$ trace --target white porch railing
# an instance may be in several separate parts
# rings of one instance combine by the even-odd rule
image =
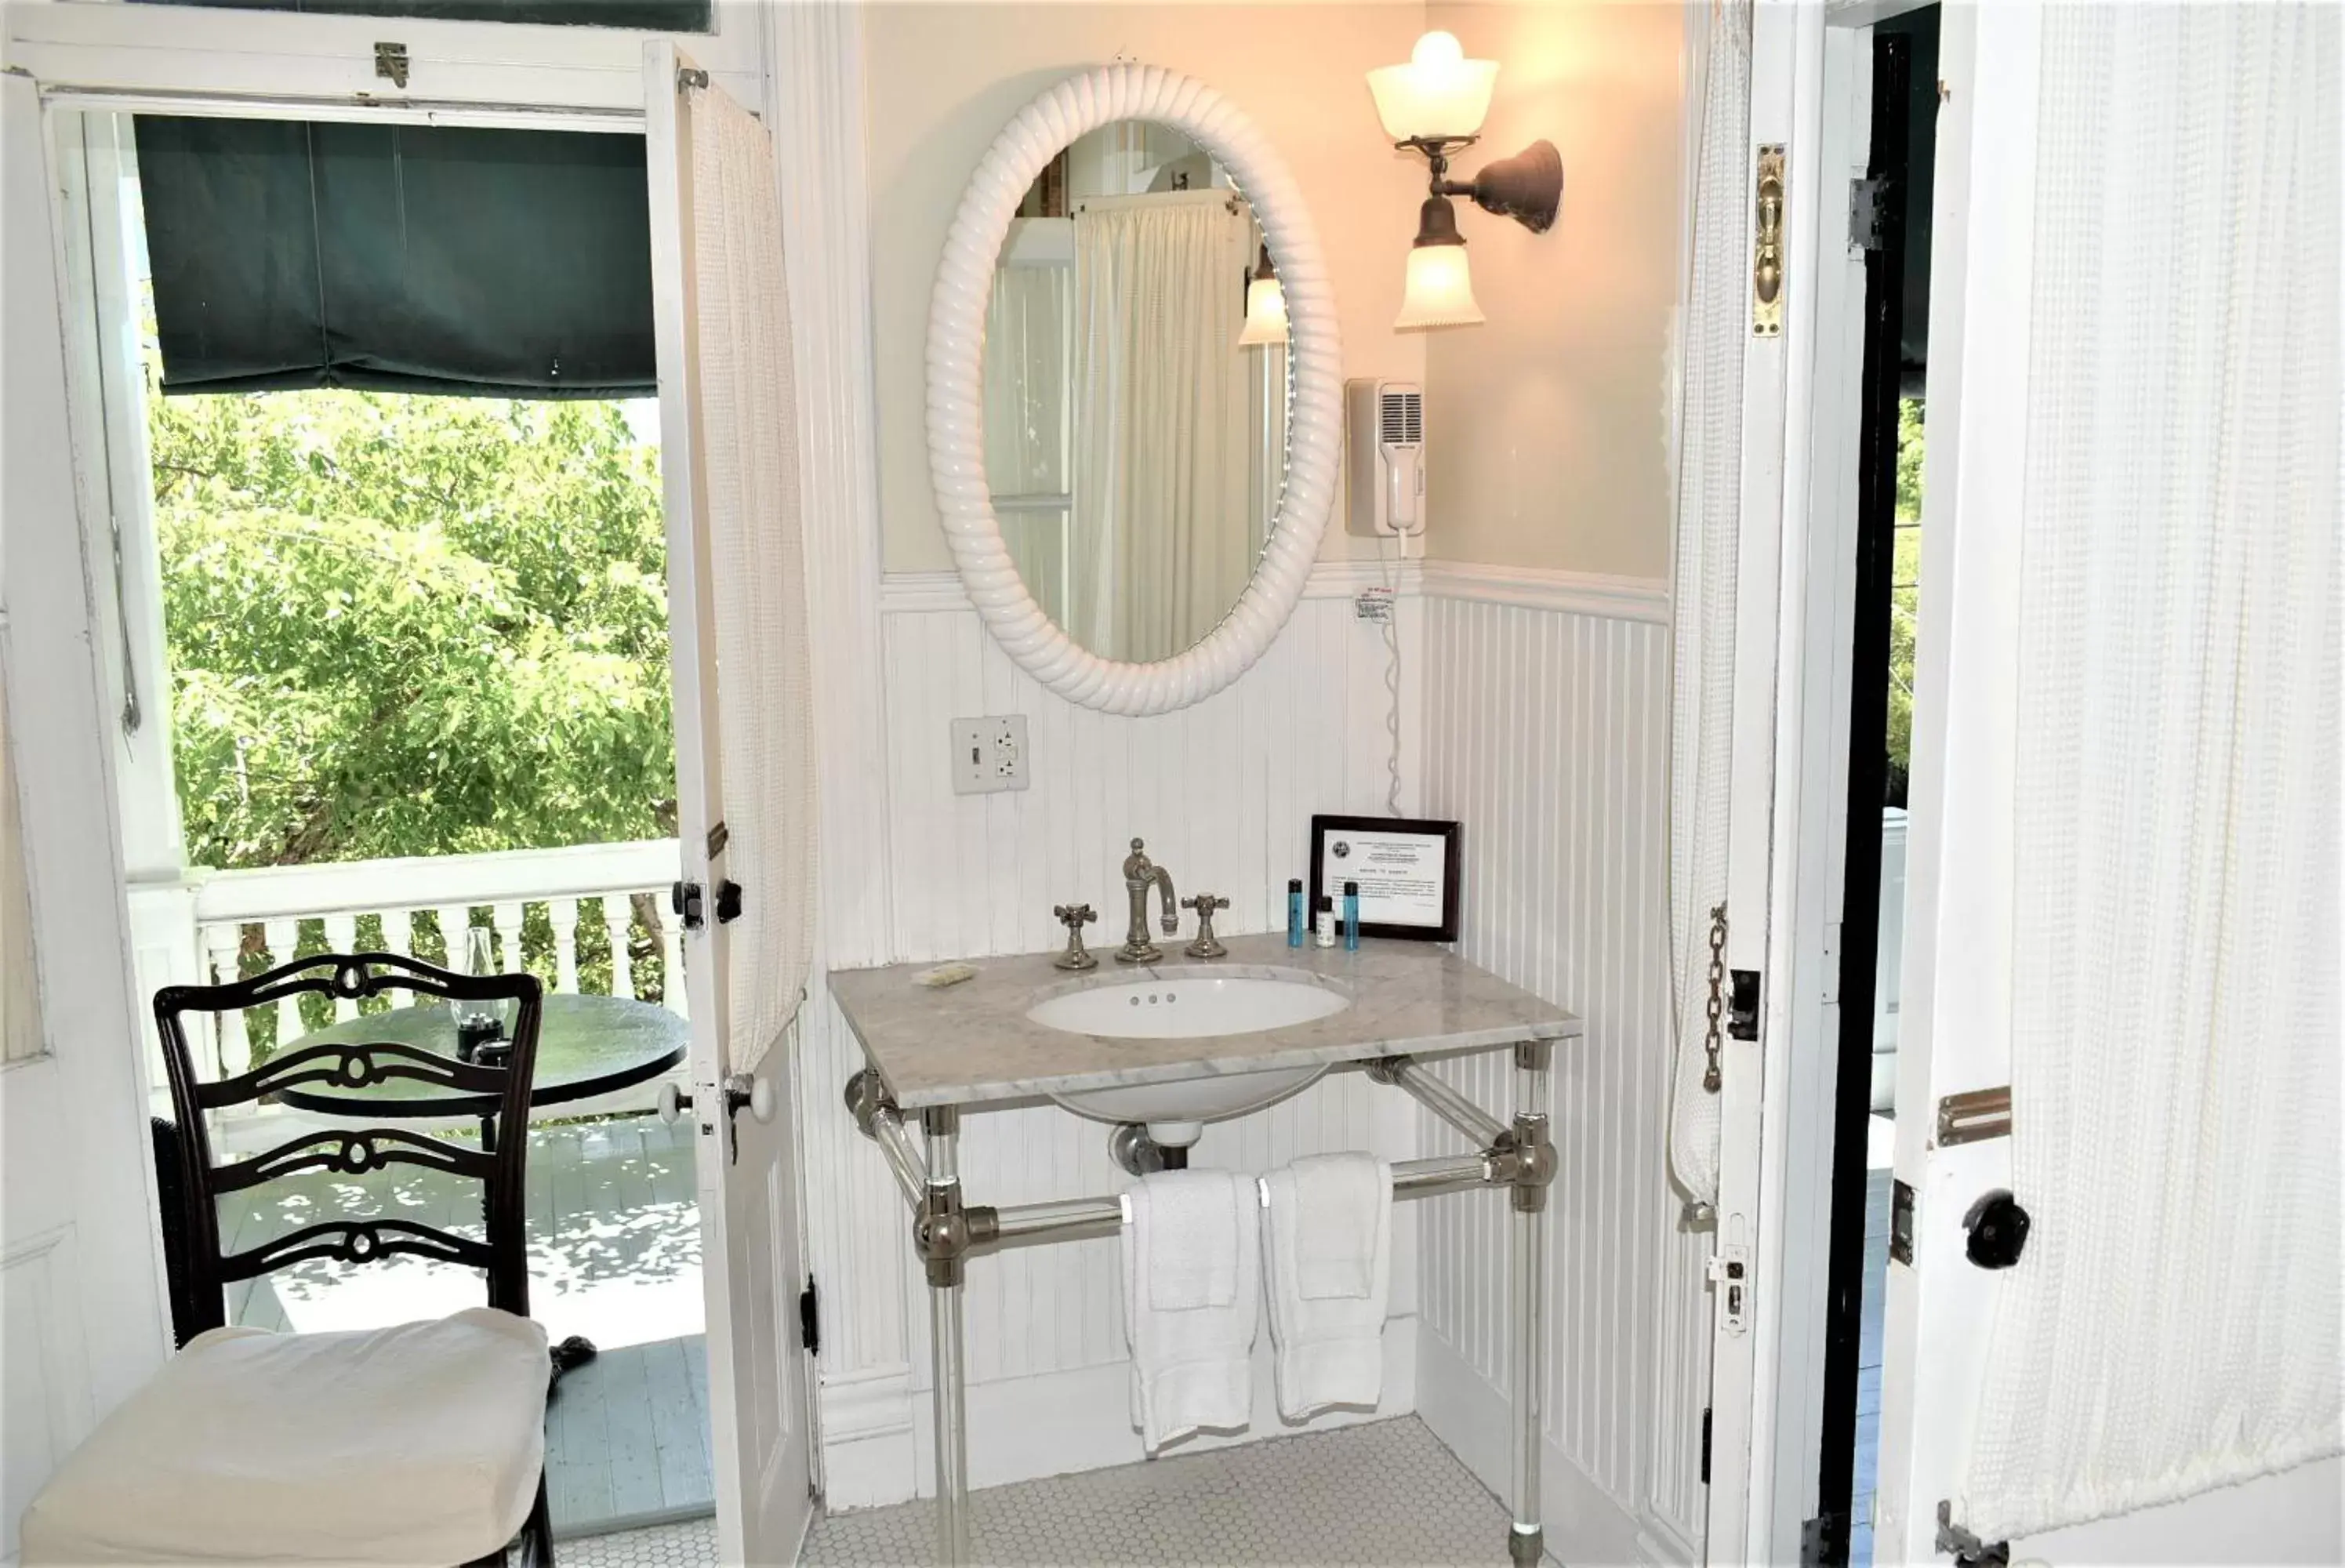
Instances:
[[[661,957],[660,1000],[683,1014],[681,924],[667,913],[668,888],[679,873],[678,844],[667,839],[466,855],[406,858],[234,871],[193,871],[178,885],[134,885],[128,893],[143,1003],[165,984],[228,981],[243,972],[243,954],[256,946],[272,967],[306,952],[380,948],[461,968],[464,956],[462,932],[486,908],[502,968],[523,967],[523,926],[541,910],[551,932],[552,988],[559,993],[582,990],[578,933],[584,920],[608,935],[607,982],[594,987],[618,996],[643,996],[648,988],[630,950],[639,931]],[[252,1064],[252,1021],[273,1010],[275,1040],[288,1042],[307,1027],[295,1009],[276,1007],[221,1015],[199,1073],[234,1075]],[[159,1050],[147,1016],[155,1087],[163,1087]],[[355,1000],[335,1001],[337,1020],[358,1015]]]

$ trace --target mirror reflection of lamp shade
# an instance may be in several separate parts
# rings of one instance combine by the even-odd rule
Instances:
[[[1436,29],[1420,36],[1407,64],[1379,68],[1367,73],[1367,81],[1386,133],[1396,143],[1416,140],[1457,140],[1477,135],[1487,115],[1498,69],[1497,61],[1465,59],[1460,43],[1453,34]]]
[[[1284,344],[1288,341],[1289,321],[1283,290],[1265,243],[1261,249],[1260,259],[1247,284],[1244,324],[1237,341],[1241,348]]]

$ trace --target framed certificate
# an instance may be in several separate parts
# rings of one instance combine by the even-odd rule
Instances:
[[[1325,814],[1312,817],[1309,910],[1315,911],[1322,895],[1333,897],[1340,919],[1344,883],[1354,882],[1359,885],[1361,931],[1365,936],[1454,942],[1458,936],[1462,832],[1458,822]]]

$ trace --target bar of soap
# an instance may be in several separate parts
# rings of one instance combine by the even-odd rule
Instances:
[[[957,962],[939,966],[918,973],[912,978],[916,984],[930,988],[942,988],[968,980],[978,973],[977,968],[969,964]]]

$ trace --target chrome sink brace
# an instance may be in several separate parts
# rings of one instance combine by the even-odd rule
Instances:
[[[969,1562],[963,1297],[968,1258],[1005,1249],[1112,1236],[1121,1229],[1121,1204],[1114,1196],[1002,1207],[965,1203],[958,1172],[959,1107],[933,1107],[919,1111],[925,1148],[916,1148],[900,1111],[876,1070],[867,1067],[848,1078],[844,1100],[859,1130],[878,1146],[911,1211],[911,1244],[927,1274],[934,1380],[933,1406],[937,1462],[937,1562],[952,1568]],[[1514,1218],[1509,1239],[1513,1404],[1510,1558],[1520,1568],[1534,1568],[1543,1553],[1539,1481],[1547,1192],[1558,1167],[1548,1118],[1551,1041],[1526,1040],[1513,1044],[1515,1108],[1510,1123],[1491,1116],[1406,1055],[1374,1058],[1362,1065],[1375,1081],[1401,1088],[1477,1146],[1477,1152],[1396,1162],[1391,1168],[1396,1200],[1485,1188],[1508,1189]]]

